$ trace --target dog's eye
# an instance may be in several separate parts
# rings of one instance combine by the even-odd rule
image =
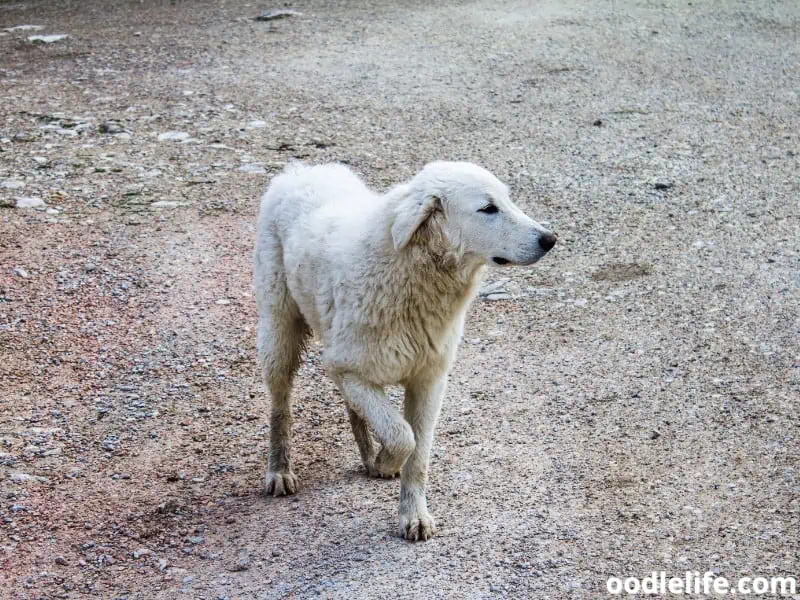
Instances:
[[[495,205],[491,203],[477,211],[483,213],[488,214],[495,214],[499,212],[499,210],[496,205]]]

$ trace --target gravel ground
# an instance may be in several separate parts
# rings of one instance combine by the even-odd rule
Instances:
[[[0,597],[17,599],[64,598],[601,598],[608,577],[712,570],[733,580],[745,575],[800,575],[800,299],[800,40],[800,5],[792,0],[533,2],[300,1],[287,6],[303,14],[258,23],[250,18],[273,6],[242,1],[0,1]],[[465,159],[480,162],[510,184],[519,204],[560,233],[559,246],[534,269],[490,270],[485,296],[473,305],[437,432],[428,497],[441,532],[429,543],[409,544],[396,537],[399,482],[364,477],[341,399],[320,369],[319,348],[312,347],[296,384],[296,468],[303,489],[293,498],[267,499],[260,490],[268,438],[267,399],[254,367],[255,310],[249,264],[259,192],[290,158],[347,162],[379,188],[408,177],[431,159]],[[28,37],[68,35],[48,44]]]

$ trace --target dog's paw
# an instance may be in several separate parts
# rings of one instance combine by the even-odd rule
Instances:
[[[407,458],[407,454],[399,456],[389,453],[384,446],[379,452],[373,464],[367,467],[368,472],[372,477],[391,478],[397,477],[401,472],[403,466]]]
[[[366,465],[366,470],[369,477],[385,479],[392,479],[397,477],[401,474],[401,470],[399,470],[388,472],[384,471],[374,464]]]
[[[409,541],[426,541],[435,535],[436,529],[433,517],[426,511],[414,511],[407,514],[401,514],[400,519],[400,535]]]
[[[287,472],[268,472],[265,479],[265,490],[268,495],[277,496],[291,495],[296,493],[297,489],[297,478],[291,470]]]

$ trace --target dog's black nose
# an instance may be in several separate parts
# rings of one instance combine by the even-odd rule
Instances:
[[[541,234],[538,241],[539,245],[544,251],[548,251],[553,248],[556,243],[557,239],[556,235],[552,233]]]

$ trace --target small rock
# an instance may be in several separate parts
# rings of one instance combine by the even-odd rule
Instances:
[[[55,559],[55,564],[62,566],[68,566],[68,563],[66,559],[62,556],[57,556]]]
[[[139,559],[141,557],[146,556],[151,554],[151,550],[150,550],[146,548],[140,548],[133,552],[133,556],[135,559]]]
[[[658,439],[661,435],[661,433],[657,430],[652,430],[650,434],[650,439],[654,439],[652,440]]]
[[[36,140],[36,136],[31,133],[27,132],[20,132],[15,134],[12,138],[14,142],[32,142]]]
[[[87,262],[84,267],[84,271],[87,273],[90,273],[96,270],[96,268],[97,268],[95,264],[91,262]]]
[[[5,31],[13,33],[19,31],[38,31],[44,28],[43,26],[37,25],[20,25],[7,28],[6,27]]]
[[[603,126],[604,122],[600,119],[596,119],[592,124],[594,126],[599,127]]]
[[[46,207],[46,203],[40,198],[36,197],[15,197],[16,202],[15,207],[21,209],[27,209],[31,208],[36,209],[43,209]]]
[[[125,133],[125,129],[119,122],[113,121],[105,121],[98,126],[98,132],[106,134],[116,134]]]
[[[159,559],[158,563],[160,571],[164,571],[168,566],[169,564],[167,559],[161,558],[163,559]]]
[[[670,181],[656,181],[653,185],[655,190],[664,191],[670,189],[674,187],[674,183]]]
[[[255,121],[250,121],[247,125],[248,130],[249,129],[255,129],[262,128],[266,127],[266,122],[262,120],[253,120]]]
[[[9,179],[2,182],[0,182],[0,188],[5,189],[21,189],[25,187],[25,183],[21,181]]]
[[[49,166],[50,165],[50,161],[47,157],[39,156],[35,156],[31,158],[37,165],[40,168],[45,168]]]
[[[196,545],[201,544],[205,541],[203,536],[193,536],[188,538],[188,540],[191,544]]]
[[[235,572],[244,571],[248,570],[250,567],[250,560],[248,555],[243,554],[231,568],[231,570]]]
[[[190,135],[185,132],[170,131],[158,135],[158,141],[182,141],[190,139]]]
[[[513,299],[512,298],[511,294],[505,293],[494,293],[486,295],[484,299],[487,301],[497,301]]]
[[[231,304],[231,301],[228,299],[220,299],[216,301],[217,306],[218,305],[227,305]]]
[[[13,269],[13,274],[19,277],[24,278],[28,278],[29,275],[25,269],[21,267],[17,267]],[[14,476],[15,475],[25,475],[23,474],[12,474],[12,481]]]
[[[170,201],[157,201],[150,204],[150,208],[157,209],[172,209],[188,205],[184,202]]]
[[[145,188],[144,184],[133,184],[126,186],[123,190],[123,195],[128,197],[138,195],[142,193]]]
[[[302,13],[291,9],[276,9],[274,10],[267,11],[253,18],[256,21],[272,21],[291,17],[302,16]]]
[[[479,289],[478,296],[485,297],[491,294],[498,293],[505,293],[506,291],[505,286],[511,281],[510,278],[504,278],[491,282],[487,282]]]
[[[266,171],[263,165],[255,163],[250,164],[246,164],[241,166],[238,170],[245,173],[252,174],[265,174]]]
[[[57,42],[65,39],[69,37],[68,35],[64,34],[54,34],[50,35],[38,35],[30,36],[26,39],[32,43],[42,43],[49,44]]]

